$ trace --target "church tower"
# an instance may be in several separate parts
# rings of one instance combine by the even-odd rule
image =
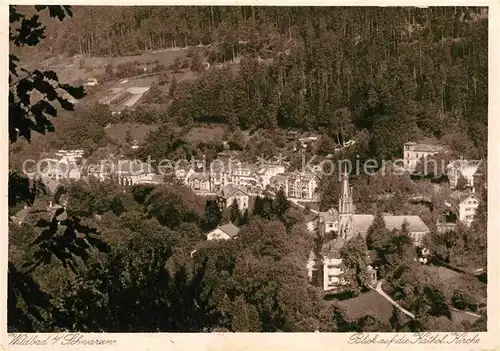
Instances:
[[[354,227],[354,215],[353,192],[353,188],[349,186],[349,181],[347,173],[342,174],[342,183],[340,196],[339,201],[339,237],[343,239],[348,240],[353,237],[355,228]]]

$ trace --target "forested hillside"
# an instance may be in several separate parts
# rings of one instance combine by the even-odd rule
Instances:
[[[174,103],[169,108],[168,119],[183,124],[207,120],[237,125],[244,129],[286,127],[322,130],[339,142],[354,136],[356,132],[365,129],[370,133],[371,152],[379,157],[399,156],[402,142],[424,136],[441,137],[448,134],[478,149],[477,156],[486,154],[487,139],[488,55],[487,34],[488,22],[486,9],[466,7],[407,8],[339,7],[128,7],[108,9],[75,6],[73,19],[53,24],[47,30],[48,39],[40,49],[55,54],[106,56],[124,55],[175,47],[210,45],[199,49],[199,57],[205,57],[211,64],[236,60],[239,69],[210,70],[202,73],[199,81],[192,81],[178,85]]]

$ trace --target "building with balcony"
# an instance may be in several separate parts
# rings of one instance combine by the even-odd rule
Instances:
[[[416,170],[418,162],[423,158],[426,158],[431,155],[435,155],[446,151],[445,147],[441,145],[433,145],[429,143],[424,143],[408,142],[404,144],[403,151],[404,169],[409,172],[413,172]]]

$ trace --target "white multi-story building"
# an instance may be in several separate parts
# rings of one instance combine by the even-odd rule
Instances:
[[[288,198],[301,201],[316,201],[318,198],[317,187],[318,189],[319,178],[316,173],[308,172],[302,172],[296,171],[291,173],[279,174],[271,178],[270,183],[271,188],[276,191],[282,188]]]
[[[248,164],[238,164],[240,165],[233,166],[231,170],[231,181],[234,185],[239,186],[245,187],[248,189],[255,189],[258,183],[258,181],[255,166]]]
[[[189,186],[196,194],[201,195],[207,195],[211,194],[210,187],[210,179],[209,174],[208,174],[204,172],[194,172],[196,173],[191,174],[187,181]]]
[[[136,160],[120,160],[113,164],[112,174],[112,178],[116,179],[119,184],[125,186],[130,186],[138,184],[144,181],[150,181],[156,175],[153,170],[150,164],[140,161]]]
[[[344,276],[345,270],[346,268],[341,259],[340,252],[344,244],[341,240],[333,240],[323,247],[323,288],[325,291],[332,290],[345,285],[347,282]]]
[[[318,182],[319,180],[315,174],[311,172],[293,172],[288,175],[287,180],[287,189],[286,193],[289,198],[297,199],[305,201],[316,201],[318,196],[317,192]]]
[[[475,194],[471,192],[467,192],[455,191],[450,196],[451,200],[450,203],[452,212],[457,216],[457,219],[467,225],[469,225],[473,222],[480,200]]]
[[[321,286],[324,291],[333,291],[338,290],[345,286],[348,282],[345,277],[346,267],[342,260],[340,252],[345,244],[344,240],[340,238],[336,238],[329,241],[323,245],[320,254],[322,258],[319,265],[318,264],[316,255],[311,251],[307,264],[307,269],[309,280],[312,281],[315,274],[321,274],[320,278]],[[377,278],[377,272],[369,264],[367,267],[371,286],[375,286]]]
[[[221,208],[227,208],[231,206],[235,200],[236,201],[240,210],[240,211],[244,211],[248,209],[249,205],[249,200],[250,198],[248,192],[244,188],[237,186],[232,185],[234,184],[228,184],[218,193],[217,199]]]
[[[284,165],[280,165],[268,164],[270,165],[265,165],[258,170],[257,173],[260,180],[261,185],[262,189],[264,189],[269,185],[271,184],[271,179],[276,176],[280,174],[284,174],[285,172],[285,167]]]
[[[211,163],[210,168],[210,183],[211,191],[214,193],[220,192],[224,187],[232,182],[231,172],[232,168],[232,164],[230,160],[220,160],[216,159]]]

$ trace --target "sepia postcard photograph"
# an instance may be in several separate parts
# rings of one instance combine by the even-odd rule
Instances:
[[[487,332],[494,297],[488,294],[488,181],[488,151],[489,71],[489,6],[299,6],[211,5],[189,6],[115,6],[103,5],[5,5],[9,10],[8,85],[8,140],[4,126],[8,173],[4,212],[8,212],[8,254],[5,260],[7,346],[68,345],[107,345],[85,341],[87,333],[298,333],[345,333],[357,344],[425,343],[478,344],[480,335]],[[46,333],[63,333],[62,339],[49,338]]]

